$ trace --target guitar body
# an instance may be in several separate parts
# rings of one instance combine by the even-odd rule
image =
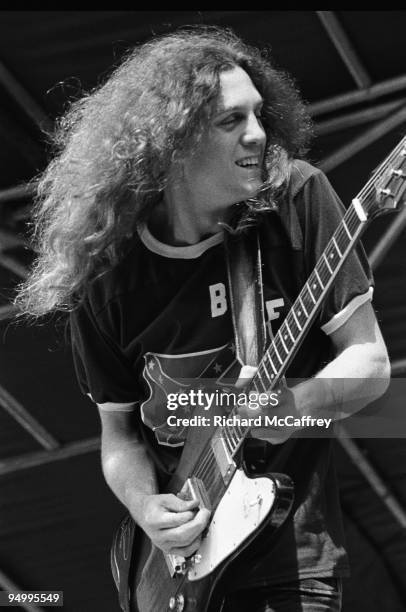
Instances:
[[[196,554],[200,556],[199,562],[193,564],[182,573],[174,574],[170,571],[165,554],[151,544],[148,538],[139,529],[135,537],[132,577],[129,578],[132,585],[132,610],[139,612],[165,612],[171,610],[179,612],[213,612],[221,606],[221,600],[216,597],[215,588],[223,572],[230,563],[258,534],[267,525],[272,524],[276,529],[287,517],[293,501],[293,484],[288,476],[281,474],[267,474],[260,477],[251,477],[240,467],[235,470],[226,490],[212,516],[210,524],[200,547]],[[179,465],[167,488],[164,492],[178,494],[190,474],[190,467],[213,436],[214,427],[189,427],[189,433]]]

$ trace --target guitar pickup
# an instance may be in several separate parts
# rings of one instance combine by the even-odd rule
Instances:
[[[236,469],[236,465],[230,453],[224,438],[220,436],[213,438],[211,444],[212,450],[216,460],[218,468],[225,484],[228,485],[228,484]]]

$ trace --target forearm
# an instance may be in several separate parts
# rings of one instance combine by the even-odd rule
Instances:
[[[158,493],[155,470],[152,462],[147,453],[145,446],[135,434],[129,438],[119,435],[109,436],[105,434],[102,437],[102,462],[103,472],[107,483],[117,497],[131,512],[137,522],[142,513],[143,502],[146,496]]]
[[[366,342],[358,342],[338,350],[338,355],[315,376],[285,390],[280,396],[279,405],[272,409],[272,415],[280,418],[282,423],[284,418],[288,417],[296,419],[297,425],[275,429],[270,427],[253,431],[255,436],[269,440],[275,443],[281,443],[296,431],[302,427],[303,417],[322,418],[334,422],[352,415],[384,393],[389,383],[390,367],[388,356],[384,343],[379,337],[376,343]]]
[[[386,390],[388,385],[390,372],[389,363],[386,353],[381,351],[375,354],[367,344],[361,344],[347,347],[312,379],[307,380],[293,389],[295,407],[299,415],[320,416],[328,416],[335,421],[353,414],[382,395]]]
[[[160,494],[158,490],[155,469],[144,444],[138,435],[133,422],[131,413],[111,413],[100,411],[102,426],[102,466],[107,483],[118,498],[128,509],[133,518],[157,547],[167,553],[188,557],[200,547],[201,535],[207,525],[210,514],[205,508],[198,509],[197,500],[185,501],[173,494]]]

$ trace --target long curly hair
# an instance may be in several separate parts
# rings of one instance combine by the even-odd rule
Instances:
[[[304,156],[310,132],[310,122],[304,106],[290,77],[272,67],[266,53],[244,43],[230,30],[211,26],[184,29],[154,39],[133,49],[105,83],[73,103],[57,124],[53,137],[53,159],[38,180],[36,201],[34,206],[32,242],[37,255],[30,277],[20,286],[16,301],[21,313],[38,316],[54,310],[71,310],[84,294],[86,284],[120,259],[140,222],[145,222],[154,206],[160,201],[171,169],[197,145],[206,127],[219,95],[219,74],[238,65],[245,70],[264,99],[263,122],[267,137],[267,164],[273,172],[266,188],[283,182],[274,169],[286,167],[286,159]]]

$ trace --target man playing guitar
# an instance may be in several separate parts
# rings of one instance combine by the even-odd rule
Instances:
[[[311,129],[306,111],[287,75],[274,69],[267,58],[228,31],[216,28],[195,28],[160,37],[138,47],[100,88],[74,105],[64,118],[58,138],[63,147],[41,179],[39,224],[43,227],[40,265],[25,289],[26,309],[40,313],[62,307],[70,309],[74,361],[81,388],[99,407],[102,426],[102,463],[105,480],[155,548],[172,558],[188,558],[200,548],[213,514],[198,501],[163,490],[179,462],[188,427],[168,424],[167,393],[178,393],[184,381],[212,375],[221,383],[236,361],[223,235],[237,216],[239,226],[255,224],[261,246],[263,303],[269,332],[276,333],[342,217],[344,208],[323,173],[303,160]],[[242,452],[247,470],[285,473],[293,480],[295,496],[291,512],[277,531],[266,528],[224,570],[220,584],[222,612],[340,610],[341,580],[349,572],[331,452],[332,436],[291,436],[301,427],[254,429]],[[287,374],[303,382],[280,393],[278,406],[261,407],[256,415],[308,417],[348,415],[385,392],[389,371],[387,352],[371,304],[373,280],[361,246],[348,256]],[[178,406],[176,417],[191,418],[190,406]],[[183,600],[172,598],[166,609],[182,610]],[[244,389],[242,381],[256,372],[244,369],[237,388]],[[246,405],[237,410],[242,417],[254,416]],[[285,340],[293,339],[294,330],[288,330]],[[133,592],[131,609],[139,605]]]

